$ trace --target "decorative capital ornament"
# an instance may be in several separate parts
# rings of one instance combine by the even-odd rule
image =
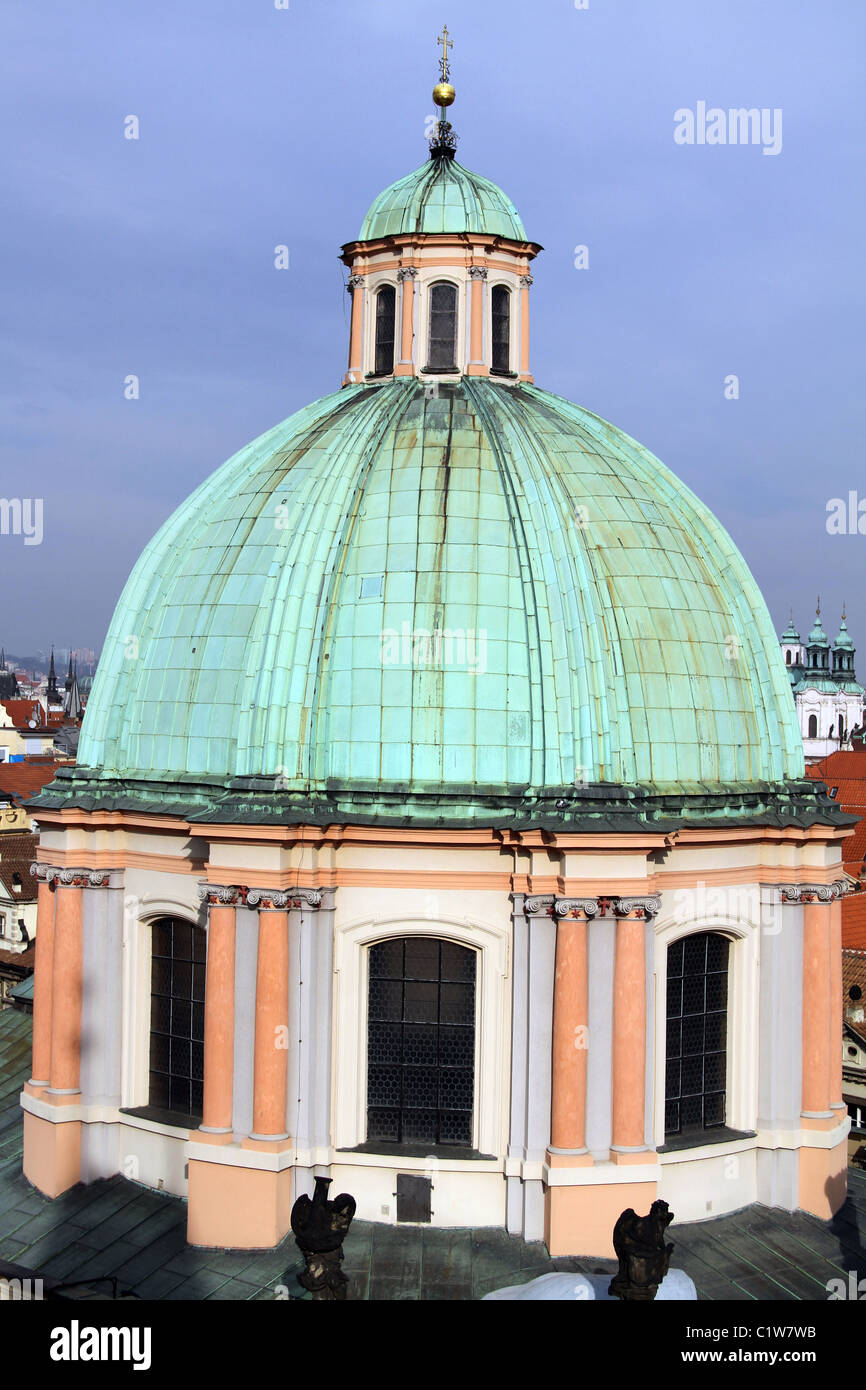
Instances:
[[[533,282],[533,278],[531,274],[527,274],[520,277],[519,279],[520,287],[529,289]]]
[[[199,884],[198,889],[199,897],[210,906],[235,906],[242,897],[242,890],[235,886],[225,886],[206,884]]]
[[[815,903],[828,904],[843,897],[852,890],[852,884],[847,880],[838,879],[829,884],[804,883],[800,884],[782,884],[778,886],[783,902],[801,904]]]
[[[554,901],[554,897],[551,893],[550,895],[533,895],[524,899],[524,911],[527,916],[552,916]]]
[[[364,283],[364,277],[357,275],[353,275],[349,277],[346,286],[347,292],[351,295],[355,289],[363,287]]]
[[[469,267],[469,277],[473,280],[477,280],[486,281],[488,277],[488,271],[487,267],[474,265]]]
[[[599,903],[597,898],[564,898],[555,900],[554,911],[556,916],[562,918],[570,916],[572,912],[582,912],[587,918],[595,917],[599,911]]]
[[[42,863],[35,863],[30,865],[30,872],[39,882],[54,883],[65,887],[96,888],[108,885],[110,877],[109,870],[91,870],[84,868],[60,868]]]
[[[289,903],[289,893],[279,890],[257,889],[250,889],[246,895],[246,906],[263,910],[286,910]]]
[[[661,898],[659,894],[646,896],[622,897],[614,900],[612,905],[614,913],[617,918],[623,918],[636,911],[642,912],[644,919],[648,920],[657,915],[661,906]]]
[[[402,282],[408,280],[414,281],[418,275],[418,268],[411,266],[404,266],[399,269],[397,273],[398,282]]]

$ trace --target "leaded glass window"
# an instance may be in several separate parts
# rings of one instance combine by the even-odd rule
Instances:
[[[393,371],[394,361],[395,329],[395,309],[396,299],[394,286],[386,285],[380,288],[376,296],[375,345],[375,374],[380,375],[389,374]]]
[[[729,940],[716,933],[699,933],[671,944],[667,953],[667,1013],[665,1134],[669,1136],[724,1126],[726,1117],[727,1025]]]
[[[492,319],[492,353],[491,368],[493,372],[507,373],[510,369],[510,293],[507,287],[500,285],[493,286],[491,301]]]
[[[457,287],[449,283],[439,282],[432,285],[429,298],[430,314],[428,370],[457,371]]]
[[[164,918],[154,923],[152,930],[150,1065],[149,1104],[153,1107],[200,1119],[202,1113],[206,937],[203,931],[180,919]]]
[[[368,1139],[394,1143],[420,1143],[471,1146],[474,1085],[476,952],[453,943],[433,938],[413,938],[387,940],[372,947],[369,953],[368,1058],[367,1081]]]

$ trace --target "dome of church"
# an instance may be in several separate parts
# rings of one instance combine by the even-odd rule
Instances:
[[[847,651],[854,651],[854,645],[847,628],[847,622],[844,613],[840,625],[840,630],[834,642],[834,648],[838,651],[842,650]]]
[[[465,377],[432,395],[417,378],[346,388],[307,407],[241,450],[194,492],[145,548],[118,604],[87,706],[77,768],[125,781],[227,782],[306,794],[339,790],[357,810],[380,790],[463,799],[601,784],[692,791],[802,777],[803,756],[787,678],[764,601],[739,552],[715,518],[649,451],[590,412],[533,386]]]
[[[505,193],[494,183],[466,169],[453,158],[440,157],[428,160],[425,164],[385,189],[373,202],[362,225],[359,240],[368,241],[403,233],[436,233],[469,232],[497,235],[519,242],[526,242],[526,233],[516,209]]]

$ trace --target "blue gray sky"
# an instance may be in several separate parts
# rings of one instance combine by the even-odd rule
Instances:
[[[45,499],[43,544],[0,535],[6,580],[0,641],[18,653],[55,643],[98,647],[136,554],[177,504],[228,455],[302,405],[338,387],[346,362],[348,301],[338,247],[356,236],[368,204],[381,188],[423,162],[441,25],[451,28],[460,162],[500,183],[517,204],[530,237],[546,247],[534,269],[533,366],[538,384],[588,406],[650,447],[712,507],[746,555],[779,627],[793,610],[805,635],[820,590],[831,637],[844,599],[866,672],[866,535],[828,535],[827,501],[855,490],[866,508],[864,440],[863,103],[866,10],[858,0],[731,0],[712,6],[689,0],[590,0],[583,10],[571,0],[416,0],[290,0],[286,10],[269,0],[150,0],[146,4],[5,0],[0,18],[4,292],[0,326],[2,496]],[[782,151],[766,156],[760,146],[675,144],[675,111],[707,106],[781,109]],[[290,270],[274,269],[274,246],[289,245]],[[123,398],[128,374],[140,378],[140,399]],[[140,139],[123,138],[126,116],[138,116]],[[739,400],[725,399],[725,377],[739,377]],[[589,268],[575,270],[575,246],[588,247]]]

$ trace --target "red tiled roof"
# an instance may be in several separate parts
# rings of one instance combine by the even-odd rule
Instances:
[[[24,903],[34,901],[37,896],[37,884],[30,872],[30,867],[36,858],[37,836],[28,831],[0,833],[0,885],[10,899]]]
[[[843,949],[866,950],[866,891],[851,895],[843,899],[842,926],[842,939]]]
[[[0,763],[0,798],[10,798],[17,803],[25,801],[54,780],[58,764],[52,759],[33,759],[12,763]]]
[[[4,950],[0,950],[0,965],[9,965],[32,969],[35,969],[35,946],[31,946],[23,952],[15,952]]]
[[[842,924],[843,947],[866,949],[866,749],[838,750],[806,768],[807,777],[825,782],[840,809],[860,817],[859,823],[841,844],[844,869],[853,877],[861,880],[864,885],[864,893],[847,896],[843,901]]]
[[[2,701],[3,706],[9,715],[16,727],[27,727],[31,718],[36,718],[38,722],[38,729],[46,729],[44,711],[38,701],[33,699],[9,699]],[[34,716],[34,706],[38,710]],[[37,728],[32,731],[37,733]]]
[[[845,1022],[866,1043],[866,950],[847,950],[843,951],[843,1007]]]

